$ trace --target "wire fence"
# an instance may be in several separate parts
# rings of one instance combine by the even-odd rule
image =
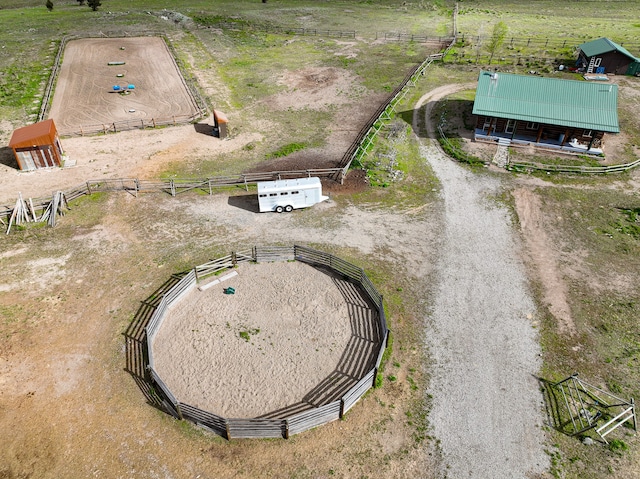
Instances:
[[[375,387],[376,379],[388,341],[389,331],[387,327],[382,295],[377,291],[363,269],[333,255],[300,245],[264,247],[255,246],[250,250],[239,251],[195,267],[164,293],[145,327],[146,339],[147,367],[155,394],[165,411],[180,420],[188,420],[227,439],[238,438],[286,438],[343,417],[371,387]],[[300,406],[288,413],[284,410],[283,417],[225,418],[183,402],[172,393],[155,369],[153,343],[165,317],[168,308],[176,303],[205,277],[231,269],[244,262],[287,261],[293,260],[303,262],[312,266],[329,269],[356,285],[374,314],[370,317],[377,323],[357,333],[372,336],[366,338],[367,347],[374,343],[373,355],[375,359],[374,366],[355,379],[351,377],[337,389],[334,383],[322,386],[333,390],[333,397],[324,404],[308,403],[302,405],[303,410],[299,412]],[[351,351],[363,364],[367,364],[367,351]]]

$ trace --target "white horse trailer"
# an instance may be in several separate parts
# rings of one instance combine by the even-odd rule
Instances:
[[[265,212],[274,211],[280,213],[284,211],[289,212],[295,209],[308,207],[328,199],[328,197],[322,195],[322,187],[319,177],[304,178],[268,181],[257,183],[259,206],[260,212]]]

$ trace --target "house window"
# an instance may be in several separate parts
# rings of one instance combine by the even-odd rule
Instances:
[[[505,133],[506,133],[510,134],[514,132],[515,127],[516,123],[516,120],[509,119],[506,124],[505,129]]]
[[[593,131],[591,130],[584,130],[583,133],[583,137],[586,137],[591,138],[593,135]]]
[[[602,59],[601,57],[597,57],[595,60],[594,65],[596,67],[600,66]]]
[[[486,117],[484,120],[483,127],[482,129],[484,130],[488,130],[491,125],[491,118]]]
[[[528,122],[526,126],[526,129],[531,130],[536,130],[539,128],[539,124],[535,122]]]

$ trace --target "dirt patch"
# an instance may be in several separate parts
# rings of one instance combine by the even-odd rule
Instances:
[[[326,67],[324,68],[309,68],[284,73],[278,81],[279,84],[288,86],[287,90],[265,100],[276,110],[297,109],[309,108],[317,110],[323,110],[333,105],[345,105],[359,99],[368,92],[366,88],[359,86],[354,75],[342,69]]]
[[[48,118],[53,118],[61,135],[74,133],[99,131],[114,123],[121,125],[149,125],[154,122],[169,122],[175,117],[182,121],[195,115],[198,109],[166,44],[160,37],[134,37],[128,38],[79,39],[70,41],[66,46]],[[119,87],[121,93],[114,91],[114,86]],[[108,65],[115,62],[123,64]]]
[[[542,207],[539,197],[529,189],[519,188],[514,191],[515,204],[524,238],[529,259],[537,270],[539,278],[544,290],[543,298],[548,305],[550,313],[558,320],[558,328],[561,333],[572,335],[576,333],[576,328],[571,314],[571,310],[567,300],[567,291],[565,282],[562,280],[558,260],[553,252],[553,246],[547,235],[543,224]]]

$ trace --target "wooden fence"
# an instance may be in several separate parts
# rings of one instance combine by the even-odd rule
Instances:
[[[445,47],[442,52],[430,55],[420,64],[414,66],[387,99],[376,111],[361,129],[348,149],[343,156],[339,165],[347,170],[354,161],[359,162],[368,154],[379,132],[391,118],[396,106],[403,100],[410,89],[416,85],[419,77],[424,75],[429,66],[436,60],[441,60],[449,51],[457,41],[457,17],[458,7],[456,3],[453,13],[453,22],[454,28],[452,37],[437,37],[443,40],[440,45]]]
[[[196,112],[190,115],[176,115],[168,117],[134,120],[124,120],[115,122],[86,125],[79,126],[77,130],[71,131],[59,130],[60,135],[81,136],[102,133],[116,132],[134,129],[156,128],[156,127],[189,123],[205,116],[208,110],[208,105],[200,93],[195,80],[187,76],[188,70],[180,64],[179,57],[170,41],[163,32],[151,31],[137,32],[134,36],[156,36],[162,38],[170,56],[173,60],[182,82],[187,91],[190,95]],[[128,36],[122,33],[102,34],[83,33],[85,34],[64,35],[61,39],[41,104],[38,121],[44,120],[50,108],[50,103],[65,48],[68,41],[83,38],[113,38]]]
[[[181,420],[186,419],[227,439],[238,438],[286,438],[343,417],[370,388],[374,387],[376,378],[387,344],[389,331],[387,327],[383,304],[383,297],[375,288],[365,273],[363,269],[330,254],[299,245],[288,246],[254,247],[250,250],[238,251],[195,267],[164,294],[146,326],[147,366],[155,393],[166,412]],[[361,291],[374,306],[378,323],[374,329],[380,331],[378,348],[374,367],[368,371],[336,400],[316,406],[311,405],[304,411],[280,418],[225,418],[181,402],[173,394],[154,369],[153,352],[153,342],[161,325],[168,307],[177,301],[206,276],[231,269],[241,262],[291,261],[300,261],[314,266],[328,268],[358,285]]]
[[[247,191],[249,186],[261,181],[266,181],[317,176],[323,178],[338,178],[342,182],[347,173],[347,168],[330,168],[328,169],[314,169],[249,173],[236,175],[212,177],[203,179],[176,179],[142,180],[135,178],[125,178],[94,180],[89,180],[84,183],[75,186],[63,192],[67,202],[85,195],[89,195],[100,192],[124,191],[136,196],[141,192],[159,191],[174,195],[197,189],[213,194],[213,188],[236,186],[243,186]],[[52,201],[50,197],[30,198],[29,207],[33,206],[32,214],[38,217],[38,212],[45,211]],[[0,205],[0,222],[11,217],[16,205]]]
[[[607,166],[558,165],[554,164],[541,164],[529,162],[509,162],[504,166],[508,171],[522,172],[539,171],[565,173],[596,174],[607,174],[624,172],[640,166],[640,159],[633,162],[624,164]],[[446,154],[460,161],[472,164],[488,163],[467,153],[450,142],[441,126],[439,124],[438,129],[440,137],[440,143]]]
[[[591,166],[569,165],[542,164],[526,162],[510,162],[506,165],[506,169],[518,172],[539,171],[569,173],[592,174],[605,174],[625,172],[636,167],[640,166],[640,159],[633,162],[624,164],[607,166]]]

